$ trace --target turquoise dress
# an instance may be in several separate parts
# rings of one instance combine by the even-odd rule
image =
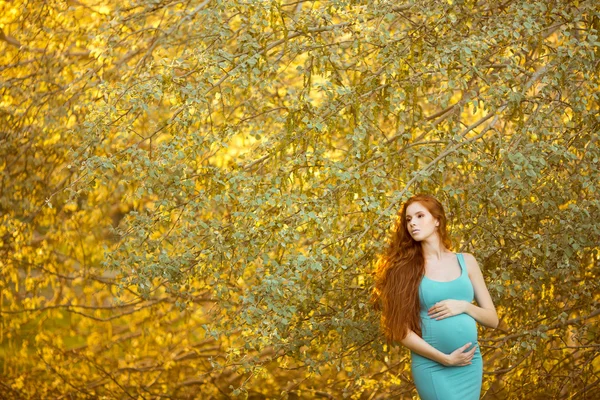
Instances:
[[[476,321],[469,315],[465,313],[437,320],[430,318],[427,313],[430,307],[440,301],[448,299],[464,300],[471,303],[474,296],[474,290],[469,278],[463,254],[457,252],[457,257],[461,270],[461,276],[449,282],[435,281],[424,276],[419,286],[420,314],[422,329],[422,336],[425,341],[442,352],[448,354],[470,342],[477,346],[477,328]],[[411,351],[411,372],[419,395],[422,400],[479,400],[482,382],[483,363],[478,345],[470,365],[462,366],[446,366]],[[472,346],[465,350],[471,350]]]

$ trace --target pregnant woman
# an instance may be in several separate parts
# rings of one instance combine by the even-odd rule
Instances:
[[[455,253],[451,251],[452,245],[446,230],[446,219],[443,207],[433,196],[421,194],[410,198],[403,206],[387,250],[378,263],[373,301],[382,312],[382,327],[387,340],[399,342],[410,349],[412,376],[421,400],[475,400],[480,398],[482,379],[483,363],[477,340],[477,323],[494,328],[498,326],[498,316],[476,259],[470,253]],[[478,305],[471,304],[474,297]]]

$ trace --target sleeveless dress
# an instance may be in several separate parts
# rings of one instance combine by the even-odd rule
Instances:
[[[473,345],[477,345],[477,328],[476,321],[469,315],[465,313],[437,320],[430,318],[427,313],[430,307],[440,301],[448,299],[464,300],[471,303],[475,294],[467,270],[463,255],[457,252],[457,257],[461,270],[461,275],[452,281],[442,282],[423,277],[419,287],[420,313],[422,328],[422,336],[425,341],[442,352],[448,354],[469,342],[473,344],[464,351],[470,351]],[[416,353],[411,350],[411,370],[413,379],[419,395],[422,400],[479,400],[482,384],[483,362],[478,345],[469,366],[446,366]]]

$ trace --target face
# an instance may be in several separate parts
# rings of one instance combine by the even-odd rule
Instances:
[[[408,231],[415,241],[421,241],[436,233],[439,223],[437,219],[430,213],[426,207],[419,203],[416,202],[409,205],[406,210],[406,218],[405,222]]]

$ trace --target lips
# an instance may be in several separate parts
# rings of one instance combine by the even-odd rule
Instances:
[[[420,232],[420,230],[416,229],[418,230],[413,230],[412,233],[414,234]]]

